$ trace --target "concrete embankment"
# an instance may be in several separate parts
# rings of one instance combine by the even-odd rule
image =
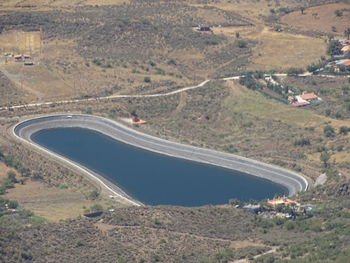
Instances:
[[[31,135],[38,131],[45,129],[63,127],[77,127],[95,130],[113,138],[131,145],[170,156],[210,164],[235,170],[272,181],[286,187],[289,191],[289,195],[293,195],[299,191],[305,191],[308,187],[308,182],[304,177],[294,172],[278,167],[230,154],[191,146],[177,143],[155,137],[142,133],[118,123],[104,118],[87,115],[54,115],[26,120],[16,125],[13,129],[13,134],[20,140],[33,146],[50,155],[60,161],[79,167],[80,171],[93,178],[109,190],[127,200],[134,205],[141,205],[138,201],[134,200],[119,188],[99,175],[63,157],[49,151],[45,149],[31,140]]]

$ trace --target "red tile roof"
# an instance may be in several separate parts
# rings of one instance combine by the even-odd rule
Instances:
[[[310,102],[295,102],[291,104],[291,106],[298,107],[305,106],[310,104]]]
[[[300,98],[302,98],[304,100],[309,100],[318,99],[318,96],[314,93],[304,93],[300,95],[299,94]]]
[[[348,46],[345,46],[340,50],[344,52],[346,51],[350,51],[350,45],[346,45]]]

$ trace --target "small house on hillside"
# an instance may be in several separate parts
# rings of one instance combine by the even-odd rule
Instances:
[[[322,99],[312,92],[312,93],[303,92],[301,95],[293,96],[288,97],[288,100],[292,106],[296,107],[300,107],[309,105],[312,103],[317,103],[322,101]]]
[[[310,102],[318,102],[320,99],[316,94],[312,92],[312,93],[303,92],[302,94],[298,96],[301,100],[304,100]]]
[[[211,31],[211,29],[209,25],[199,25],[197,29],[199,31]]]
[[[27,59],[31,59],[32,57],[31,55],[25,54],[17,54],[19,55],[15,55],[14,58],[16,62],[22,62],[26,60]]]

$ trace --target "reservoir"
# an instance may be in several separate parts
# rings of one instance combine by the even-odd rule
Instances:
[[[125,191],[128,195],[145,204],[152,205],[169,205],[192,206],[223,204],[228,203],[229,199],[234,198],[244,201],[252,199],[259,200],[267,198],[273,198],[276,193],[288,195],[288,191],[285,187],[267,180],[252,176],[236,171],[219,167],[167,156],[149,151],[120,142],[96,131],[82,128],[53,128],[38,131],[31,135],[31,140],[44,147],[76,162],[99,174]]]

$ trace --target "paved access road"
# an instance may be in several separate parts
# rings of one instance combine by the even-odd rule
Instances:
[[[273,181],[286,187],[289,191],[289,195],[293,195],[308,188],[308,182],[303,176],[294,172],[275,166],[270,165],[250,159],[227,153],[182,144],[162,139],[145,134],[114,121],[109,120],[105,118],[88,115],[53,115],[26,120],[16,125],[13,129],[13,134],[17,139],[41,150],[50,155],[57,160],[78,169],[98,182],[112,192],[127,200],[134,205],[141,205],[138,201],[131,198],[125,194],[122,190],[99,175],[63,157],[49,151],[38,145],[31,140],[31,135],[36,132],[43,129],[63,127],[78,127],[90,129],[100,132],[115,139],[137,147],[174,157],[210,164],[235,170]]]

